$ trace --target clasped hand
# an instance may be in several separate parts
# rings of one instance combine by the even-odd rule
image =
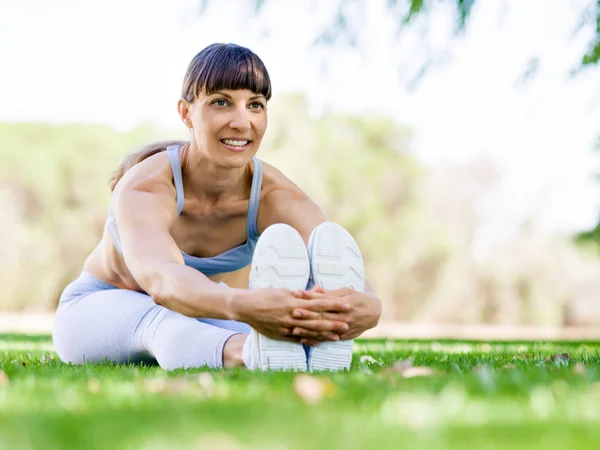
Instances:
[[[381,302],[376,298],[349,288],[327,291],[316,285],[311,291],[300,291],[294,294],[305,301],[302,307],[295,309],[292,313],[293,318],[305,321],[316,321],[320,320],[337,321],[347,324],[349,328],[336,334],[311,330],[301,325],[295,328],[292,333],[302,338],[301,342],[310,345],[317,345],[319,341],[328,340],[344,340],[353,339],[359,336],[365,331],[377,325],[381,312]],[[350,307],[345,311],[315,311],[308,306],[313,301],[336,298],[343,301]]]
[[[377,324],[381,310],[379,300],[348,288],[330,291],[326,291],[319,287],[313,289],[293,292],[286,289],[266,288],[249,291],[251,297],[239,305],[237,319],[247,323],[260,333],[273,338],[305,343],[309,345],[316,345],[320,342],[353,339]]]

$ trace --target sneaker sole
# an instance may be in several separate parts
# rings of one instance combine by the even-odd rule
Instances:
[[[282,288],[292,290],[300,290],[306,288],[310,272],[310,264],[306,247],[300,234],[293,227],[283,224],[274,224],[265,230],[258,241],[254,252],[249,280],[249,289],[264,288]],[[306,354],[302,345],[297,343],[273,339],[258,333],[253,330],[251,335],[254,353],[253,359],[259,363],[257,369],[264,371],[272,370],[280,371],[284,370],[303,371],[307,370]]]
[[[312,237],[309,250],[312,274],[315,285],[320,286],[327,290],[335,290],[345,287],[349,287],[359,292],[364,292],[365,276],[363,259],[357,243],[349,232],[338,224],[327,222],[319,226]],[[353,340],[334,342],[322,342],[316,347],[312,349],[308,364],[308,371],[328,371],[349,370],[351,364]]]

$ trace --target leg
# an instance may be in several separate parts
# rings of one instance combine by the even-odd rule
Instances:
[[[253,257],[249,280],[249,289],[260,288],[284,288],[292,290],[305,289],[308,281],[310,269],[307,250],[303,240],[299,233],[292,227],[284,224],[275,224],[268,227],[262,234],[257,243]],[[252,369],[269,370],[306,370],[306,354],[301,344],[269,338],[252,330],[244,350],[244,358],[248,367]]]
[[[308,250],[311,266],[311,279],[309,283],[320,286],[327,290],[335,290],[344,287],[350,287],[357,291],[364,292],[365,276],[363,260],[357,244],[349,232],[339,225],[331,222],[325,222],[314,229],[309,239]],[[308,366],[309,371],[336,370],[349,370],[352,358],[352,340],[333,342],[322,342],[316,347],[309,349]]]
[[[188,368],[205,366],[217,368],[223,366],[223,348],[228,340],[235,332],[200,322],[157,305],[148,295],[128,290],[116,289],[84,273],[81,278],[66,289],[57,311],[53,335],[55,347],[61,360],[78,364],[89,362],[95,363],[105,361],[124,363],[132,362],[155,361],[164,369]]]

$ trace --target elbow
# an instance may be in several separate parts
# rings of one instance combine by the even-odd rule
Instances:
[[[154,292],[152,293],[148,293],[148,294],[153,300],[156,305],[166,307],[165,297],[158,293]]]
[[[154,281],[150,285],[149,289],[147,293],[153,300],[156,305],[168,308],[170,304],[170,296],[164,288],[164,283]]]
[[[157,274],[143,274],[143,275],[136,277],[137,282],[147,295],[151,297],[156,305],[165,307],[169,303],[168,298],[168,294],[165,288],[165,284],[161,276]]]

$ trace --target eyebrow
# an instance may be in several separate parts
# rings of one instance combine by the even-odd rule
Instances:
[[[219,95],[229,98],[227,99],[232,99],[232,96],[222,91],[216,91],[218,92],[214,92],[211,94],[209,95]],[[264,95],[260,94],[248,98],[250,99],[248,100],[264,99],[265,97]]]

